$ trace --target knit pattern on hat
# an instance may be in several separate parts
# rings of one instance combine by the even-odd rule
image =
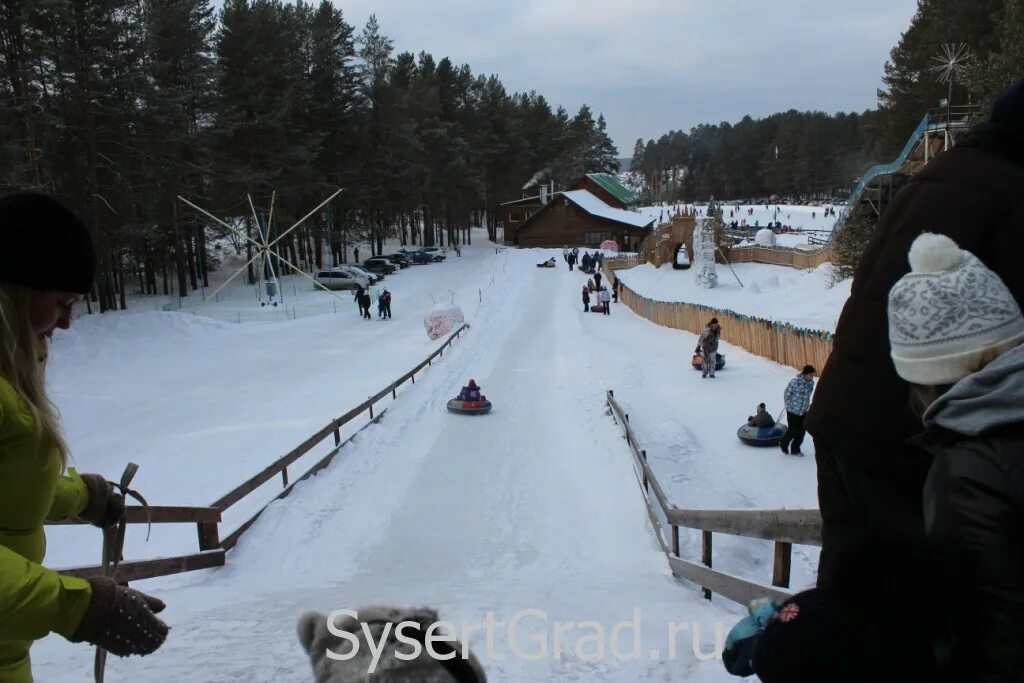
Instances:
[[[998,354],[1024,341],[1024,318],[1017,303],[1001,279],[970,253],[959,249],[955,242],[946,236],[924,233],[915,240],[910,251],[911,272],[896,283],[890,292],[888,306],[891,355],[898,373],[907,381],[924,385],[938,385],[952,383],[977,370],[986,354]]]

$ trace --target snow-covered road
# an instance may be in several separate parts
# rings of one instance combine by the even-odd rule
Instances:
[[[814,505],[813,460],[783,460],[779,454],[743,448],[721,425],[734,425],[770,390],[780,394],[790,371],[727,347],[730,369],[704,385],[687,366],[693,335],[657,327],[615,304],[611,317],[582,312],[578,293],[586,278],[577,272],[534,268],[547,252],[512,251],[497,290],[480,305],[470,331],[392,405],[383,421],[361,433],[331,466],[270,507],[229,555],[227,567],[139,583],[166,600],[172,632],[167,645],[150,658],[110,661],[110,681],[310,681],[311,672],[294,635],[295,619],[308,608],[331,610],[376,603],[432,605],[454,624],[481,623],[489,612],[506,624],[524,610],[543,610],[521,622],[516,637],[501,629],[492,654],[481,633],[469,639],[493,681],[731,681],[719,661],[702,661],[691,652],[694,632],[702,653],[714,651],[716,623],[728,630],[740,608],[720,598],[709,604],[695,586],[674,579],[654,537],[620,431],[607,414],[603,392],[610,387],[639,416],[636,425],[676,500],[697,506]],[[89,681],[91,653],[51,636],[34,651],[36,674],[44,681]],[[752,541],[722,543],[722,567],[767,580],[771,551]],[[475,377],[496,407],[487,417],[449,415],[443,405],[469,377]],[[552,652],[554,623],[592,621],[604,628],[604,658],[594,658],[593,628],[570,629],[561,636],[561,657]],[[633,654],[632,632],[628,628],[611,651],[611,627],[636,617],[640,649]],[[547,638],[547,655],[528,662],[515,656],[514,648],[537,655],[541,638]],[[797,560],[795,574],[806,580],[807,569]],[[671,623],[687,625],[671,639]]]

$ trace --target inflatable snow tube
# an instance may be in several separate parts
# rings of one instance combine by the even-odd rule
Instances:
[[[491,401],[485,399],[478,401],[463,401],[456,398],[448,401],[447,406],[448,411],[454,413],[470,415],[478,415],[488,413],[492,407]]]
[[[786,429],[785,424],[777,423],[771,427],[758,427],[748,424],[741,425],[737,431],[737,436],[742,443],[751,446],[760,447],[777,446],[781,441]]]
[[[597,313],[605,313],[605,306],[602,304],[595,304],[590,307],[590,312]]]
[[[535,265],[539,268],[555,268],[557,264],[553,261],[547,261],[549,262],[543,262]]]
[[[694,354],[691,361],[692,367],[696,370],[703,370],[703,358],[701,354]],[[716,353],[716,358],[715,371],[722,370],[725,366],[725,359],[724,355]]]

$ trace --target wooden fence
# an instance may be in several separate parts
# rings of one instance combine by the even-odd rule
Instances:
[[[752,262],[784,266],[802,269],[813,269],[833,260],[832,246],[817,245],[813,250],[804,250],[781,247],[772,247],[750,246],[743,247],[735,246],[729,250],[729,259],[731,263]]]
[[[635,292],[622,282],[618,299],[637,314],[657,324],[698,334],[702,331],[710,318],[718,318],[722,328],[722,340],[741,347],[754,354],[797,369],[809,363],[819,369],[824,367],[832,348],[832,333],[795,327],[788,324],[744,315],[729,310],[682,302],[668,302],[649,299]],[[633,267],[625,262],[607,260],[604,268],[612,273],[617,269]]]
[[[607,391],[607,402],[615,419],[623,428],[626,441],[634,458],[649,517],[674,575],[700,585],[709,600],[713,592],[744,605],[754,598],[767,597],[784,600],[792,594],[789,588],[793,544],[821,545],[821,516],[817,509],[681,509],[671,503],[648,463],[646,450],[641,448],[629,421],[629,416],[617,401],[612,390]],[[755,582],[713,568],[712,545],[714,532],[774,541],[774,555],[771,585]],[[680,557],[679,527],[700,530],[702,539],[700,563]],[[670,542],[666,542],[661,518],[667,520]]]
[[[127,522],[132,524],[157,523],[187,523],[197,525],[199,552],[177,556],[122,562],[118,565],[117,576],[119,580],[132,581],[225,565],[227,551],[235,546],[240,538],[255,522],[270,504],[289,495],[297,483],[310,477],[329,465],[338,453],[361,431],[382,418],[387,409],[374,411],[375,404],[387,397],[397,399],[397,389],[407,382],[415,383],[415,376],[431,365],[470,325],[463,324],[436,350],[417,366],[359,405],[329,423],[294,449],[278,459],[207,507],[183,507],[149,506],[148,511],[140,506],[129,506],[126,511]],[[219,527],[223,512],[247,497],[261,486],[280,475],[283,488],[276,496],[222,540]],[[333,436],[334,448],[297,478],[290,481],[288,467],[319,444]],[[84,577],[102,575],[103,566],[85,566],[57,570],[62,574]],[[343,441],[341,428],[366,411],[371,419]],[[53,524],[83,524],[74,519]]]

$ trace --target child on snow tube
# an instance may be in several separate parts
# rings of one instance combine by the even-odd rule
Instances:
[[[747,424],[756,427],[771,427],[775,426],[775,421],[771,415],[767,412],[765,403],[761,403],[757,406],[755,415],[751,416],[748,416]]]
[[[457,399],[461,401],[467,401],[477,402],[486,400],[486,397],[482,395],[480,388],[475,381],[475,379],[470,379],[467,385],[463,387]]]

